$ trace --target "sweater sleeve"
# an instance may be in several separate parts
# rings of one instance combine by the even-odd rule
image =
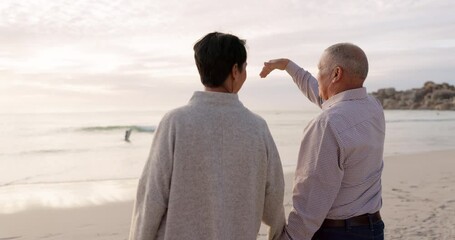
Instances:
[[[155,239],[163,217],[167,210],[173,162],[173,154],[174,136],[170,122],[165,116],[159,125],[155,134],[150,153],[142,174],[139,181],[136,199],[134,206],[131,226],[129,240],[142,240]]]
[[[268,237],[269,240],[279,239],[283,231],[285,224],[285,216],[283,203],[284,193],[284,180],[283,171],[280,158],[276,146],[267,126],[266,127],[266,133],[268,165],[267,174],[266,191],[263,216],[262,221],[269,226]]]
[[[289,61],[288,65],[286,66],[286,70],[293,79],[295,83],[304,95],[312,102],[317,105],[321,108],[322,107],[323,99],[319,95],[318,83],[316,79],[310,73],[293,62]]]

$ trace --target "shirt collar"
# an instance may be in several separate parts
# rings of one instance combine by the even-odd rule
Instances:
[[[204,91],[195,91],[189,102],[189,104],[197,104],[201,103],[206,104],[227,105],[243,105],[240,101],[238,96],[237,94],[229,93],[212,92]]]
[[[339,102],[346,101],[354,100],[363,99],[367,97],[367,92],[365,87],[361,87],[363,88],[358,88],[344,91],[337,94],[333,96],[326,101],[322,104],[322,109],[325,110],[333,106],[334,105]]]

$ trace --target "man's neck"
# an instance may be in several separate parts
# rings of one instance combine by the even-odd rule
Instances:
[[[345,86],[343,88],[337,89],[336,90],[331,92],[332,93],[329,93],[328,99],[329,99],[334,96],[342,92],[354,89],[362,88],[364,86],[362,85],[357,85],[359,84],[355,85]]]

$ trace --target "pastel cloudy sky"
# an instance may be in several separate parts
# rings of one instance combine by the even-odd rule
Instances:
[[[293,84],[291,79],[283,73],[274,73],[265,80],[258,77],[263,62],[271,58],[288,57],[315,74],[321,52],[330,45],[337,42],[352,42],[362,47],[370,59],[370,73],[365,86],[371,91],[386,87],[401,89],[420,87],[426,81],[455,83],[455,0],[347,0],[343,1],[327,0],[256,0],[250,1],[174,0],[1,0],[0,8],[0,112],[85,111],[110,110],[169,109],[186,103],[193,91],[202,89],[194,63],[192,45],[207,32],[216,31],[229,32],[247,40],[248,50],[248,79],[240,94],[241,100],[252,109],[304,109],[308,104]]]

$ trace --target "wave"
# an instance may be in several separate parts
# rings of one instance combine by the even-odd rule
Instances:
[[[92,151],[96,151],[92,149],[41,149],[39,150],[31,150],[14,152],[2,153],[0,153],[0,156],[9,156],[26,155],[30,155],[49,154],[70,153],[78,153]]]
[[[137,180],[137,177],[121,177],[103,178],[83,179],[85,178],[77,179],[59,180],[37,181],[31,181],[36,178],[41,177],[53,176],[54,174],[50,173],[52,174],[42,174],[25,177],[20,179],[16,179],[8,182],[0,182],[0,188],[2,187],[6,187],[14,185],[18,186],[19,185],[25,186],[28,185],[34,185],[41,184],[39,185],[50,184],[68,184],[75,183],[73,184],[82,183],[96,183],[109,182],[122,181]]]
[[[140,132],[144,132],[151,133],[155,132],[156,128],[155,126],[149,126],[129,125],[125,125],[123,126],[102,126],[88,127],[82,128],[79,130],[86,132],[101,132],[110,131],[127,130],[132,129],[133,131]]]
[[[19,153],[22,154],[26,155],[31,154],[29,155],[38,154],[57,153],[61,153],[70,151],[69,150],[61,149],[41,149],[43,150],[39,150],[25,151]]]
[[[446,119],[402,119],[386,120],[386,123],[394,123],[411,122],[450,122],[455,121],[455,118],[448,118]]]

